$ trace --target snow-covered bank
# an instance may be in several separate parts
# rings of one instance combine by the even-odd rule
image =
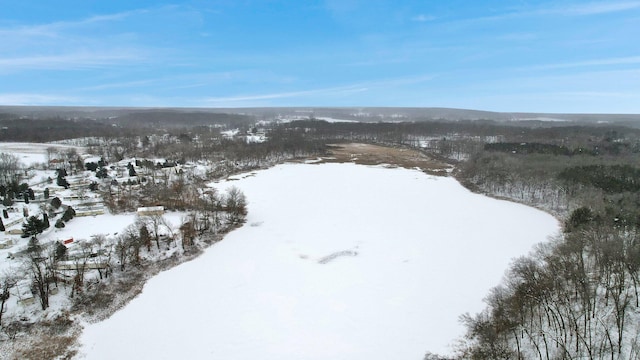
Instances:
[[[107,321],[87,326],[82,336],[80,352],[90,359],[134,358],[273,359],[420,359],[426,351],[447,352],[449,344],[462,334],[463,328],[458,322],[459,314],[481,310],[483,298],[490,287],[497,285],[510,260],[529,251],[533,245],[558,230],[557,221],[545,212],[471,193],[453,179],[428,176],[418,171],[343,164],[306,165],[282,165],[215,186],[222,188],[238,186],[249,199],[249,213],[246,225],[232,233],[197,259],[160,274],[148,282],[142,294]]]

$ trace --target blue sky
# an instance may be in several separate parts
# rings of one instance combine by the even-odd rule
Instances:
[[[558,0],[554,1],[499,0],[479,1],[326,0],[308,1],[197,0],[176,2],[103,0],[0,1],[0,105],[172,106],[187,107],[304,106],[376,106],[455,107],[498,111],[640,113],[640,1],[625,0],[595,1]]]

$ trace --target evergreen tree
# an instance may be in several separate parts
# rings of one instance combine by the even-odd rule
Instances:
[[[37,235],[43,232],[46,228],[44,225],[44,221],[35,216],[30,216],[27,221],[27,222],[23,224],[22,231],[23,232],[22,237],[29,237],[36,238]]]
[[[51,201],[50,203],[53,208],[56,209],[60,208],[60,207],[62,204],[61,200],[57,197],[54,197]]]
[[[98,189],[98,183],[94,181],[89,185],[89,189],[92,191],[97,191]]]
[[[74,209],[70,206],[68,206],[63,214],[61,218],[63,221],[67,222],[72,219],[75,215],[76,213]]]
[[[96,177],[100,179],[102,179],[107,178],[108,174],[106,168],[102,167],[96,171]]]
[[[62,244],[61,242],[57,242],[56,244],[55,253],[55,259],[59,261],[64,259],[66,255],[67,251],[67,247]]]
[[[89,162],[85,164],[86,169],[89,171],[96,171],[98,168],[98,164],[95,162]]]
[[[57,180],[56,184],[59,186],[64,187],[66,189],[70,188],[69,187],[69,184],[65,177],[58,177]]]
[[[130,177],[137,176],[137,174],[133,165],[129,162],[127,165],[128,171]]]

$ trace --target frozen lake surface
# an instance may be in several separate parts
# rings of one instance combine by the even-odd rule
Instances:
[[[558,231],[559,225],[552,216],[532,208],[471,193],[452,178],[432,177],[418,171],[343,164],[301,165],[286,164],[214,185],[221,189],[234,185],[245,193],[249,202],[248,222],[193,261],[159,274],[147,283],[142,294],[109,319],[86,327],[81,338],[80,357],[91,359],[278,359],[422,359],[426,351],[450,353],[450,344],[465,331],[457,319],[462,313],[480,311],[489,289],[498,284],[510,261],[529,252],[532,246]]]

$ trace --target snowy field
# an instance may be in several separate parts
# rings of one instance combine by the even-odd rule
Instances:
[[[142,294],[106,321],[86,326],[81,339],[80,357],[91,359],[285,359],[422,359],[426,351],[448,353],[452,342],[464,332],[457,318],[464,312],[476,312],[483,308],[482,299],[491,287],[497,285],[512,258],[526,254],[532,246],[558,231],[559,225],[551,215],[521,205],[492,199],[469,192],[453,179],[429,176],[414,170],[369,167],[349,164],[297,165],[286,164],[217,185],[221,190],[232,185],[240,188],[250,201],[247,225],[235,231],[195,260],[159,274],[147,283]]]
[[[44,143],[30,143],[8,142],[0,142],[0,153],[8,153],[17,156],[20,162],[26,166],[30,166],[39,163],[46,163],[47,161],[46,152],[47,154],[47,148],[52,148],[59,152],[64,152],[74,148],[80,155],[84,152],[84,148],[75,146],[58,144]]]

